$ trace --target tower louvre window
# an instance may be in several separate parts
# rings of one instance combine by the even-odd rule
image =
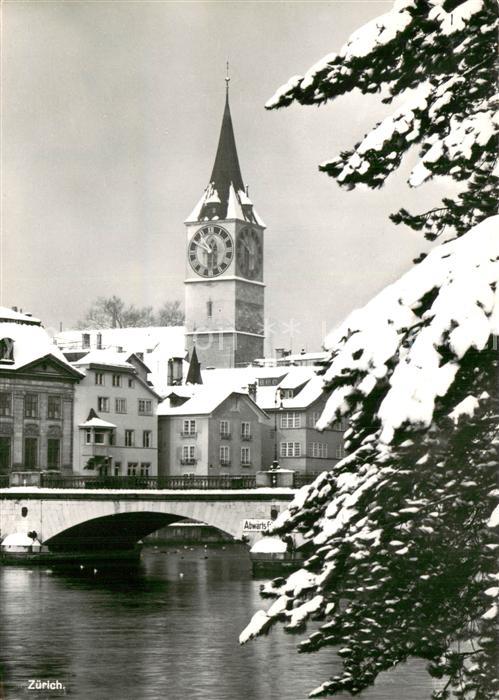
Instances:
[[[212,301],[208,301],[206,305],[207,311],[207,316],[210,320],[212,318],[213,314],[213,303]]]

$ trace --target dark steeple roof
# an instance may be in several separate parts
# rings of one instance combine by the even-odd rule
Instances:
[[[190,361],[186,380],[186,384],[202,384],[201,366],[197,356],[196,348],[194,344]]]
[[[222,202],[228,200],[228,196],[230,184],[232,183],[236,191],[244,191],[244,186],[240,169],[232,122],[229,104],[228,92],[227,91],[225,106],[219,140],[215,161],[210,181],[218,193]]]
[[[265,225],[258,216],[246,192],[241,173],[237,151],[233,127],[229,103],[228,75],[226,79],[227,84],[225,104],[217,150],[210,181],[202,197],[189,217],[186,221],[208,221],[232,219],[238,219],[254,223],[263,227],[264,229]]]
[[[229,94],[227,88],[225,104],[217,151],[210,181],[210,186],[220,201],[220,205],[217,208],[217,214],[220,219],[226,218],[231,183],[236,193],[244,190],[244,186],[239,163],[233,127],[229,103]],[[211,219],[209,209],[211,203],[207,203],[206,210],[201,211],[201,217],[206,216]]]

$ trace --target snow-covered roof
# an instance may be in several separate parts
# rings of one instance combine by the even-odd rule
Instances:
[[[285,553],[287,549],[286,543],[282,541],[279,537],[273,536],[266,536],[259,540],[251,547],[250,551],[252,554],[259,553]]]
[[[242,397],[253,403],[248,394],[242,391],[235,390],[229,387],[219,387],[200,385],[192,386],[192,392],[190,398],[180,406],[176,405],[172,405],[168,397],[158,405],[157,415],[162,416],[203,415],[207,415],[211,413],[227,399],[233,395]],[[178,391],[179,387],[174,387],[170,393],[180,395]],[[258,411],[261,411],[257,404],[253,404]]]
[[[134,371],[134,365],[127,361],[127,359],[131,354],[111,350],[103,349],[101,350],[92,350],[83,357],[73,363],[75,366],[82,367],[87,367],[93,364],[97,365]]]
[[[271,410],[279,407],[298,410],[309,406],[321,396],[323,391],[323,378],[317,375],[313,367],[255,367],[251,366],[243,368],[231,368],[203,370],[202,375],[204,385],[212,387],[223,387],[234,390],[247,391],[248,385],[256,383],[256,403],[264,411]],[[278,389],[296,389],[304,385],[295,397],[281,399]],[[260,385],[257,380],[275,378],[280,381],[270,386]]]
[[[0,362],[0,370],[18,370],[42,358],[51,357],[63,365],[74,374],[82,376],[80,372],[71,365],[53,342],[39,320],[4,307],[0,307],[0,338],[13,341],[12,361]]]
[[[38,319],[33,317],[29,314],[25,314],[14,309],[7,307],[0,306],[0,323],[5,322],[16,321],[22,323],[27,323],[35,325],[41,325],[41,321]]]
[[[2,540],[1,545],[3,547],[23,547],[40,546],[40,542],[36,539],[32,539],[25,533],[16,532],[8,535]]]
[[[83,333],[90,337],[90,349],[97,349],[97,337],[100,336],[102,347],[110,349],[123,348],[124,351],[144,354],[144,359],[147,363],[147,355],[161,348],[163,352],[167,351],[170,357],[185,357],[185,341],[184,336],[185,330],[183,326],[154,326],[150,327],[110,328],[97,329],[67,330],[55,335],[54,340],[59,347],[69,350],[81,348]]]
[[[84,422],[79,424],[79,428],[96,428],[111,429],[115,429],[117,426],[114,424],[104,420],[98,417],[93,417],[88,419]]]
[[[60,347],[68,351],[82,349],[82,338],[85,333],[89,339],[89,352],[97,350],[99,342],[104,349],[116,351],[121,348],[127,360],[131,353],[143,358],[143,361],[149,370],[148,378],[152,383],[156,392],[164,395],[167,389],[168,367],[168,361],[172,358],[184,358],[186,354],[184,326],[158,326],[156,327],[73,330],[64,331],[55,336],[55,340]]]

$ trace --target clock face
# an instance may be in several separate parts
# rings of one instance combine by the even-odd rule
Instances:
[[[250,279],[255,279],[261,275],[263,257],[262,244],[258,232],[249,226],[242,229],[239,233],[237,241],[238,274]]]
[[[197,231],[191,239],[188,248],[188,255],[190,264],[193,270],[199,275],[205,277],[215,277],[223,273],[228,267],[233,259],[234,251],[233,241],[230,235],[226,230],[219,226],[210,224],[205,226]]]

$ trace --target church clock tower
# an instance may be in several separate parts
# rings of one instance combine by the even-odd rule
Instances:
[[[225,106],[216,156],[210,180],[205,192],[185,223],[187,231],[185,291],[186,339],[187,350],[191,353],[194,345],[202,367],[241,367],[264,355],[264,293],[263,272],[263,234],[265,226],[254,209],[242,180],[229,105],[229,79],[227,76]]]

